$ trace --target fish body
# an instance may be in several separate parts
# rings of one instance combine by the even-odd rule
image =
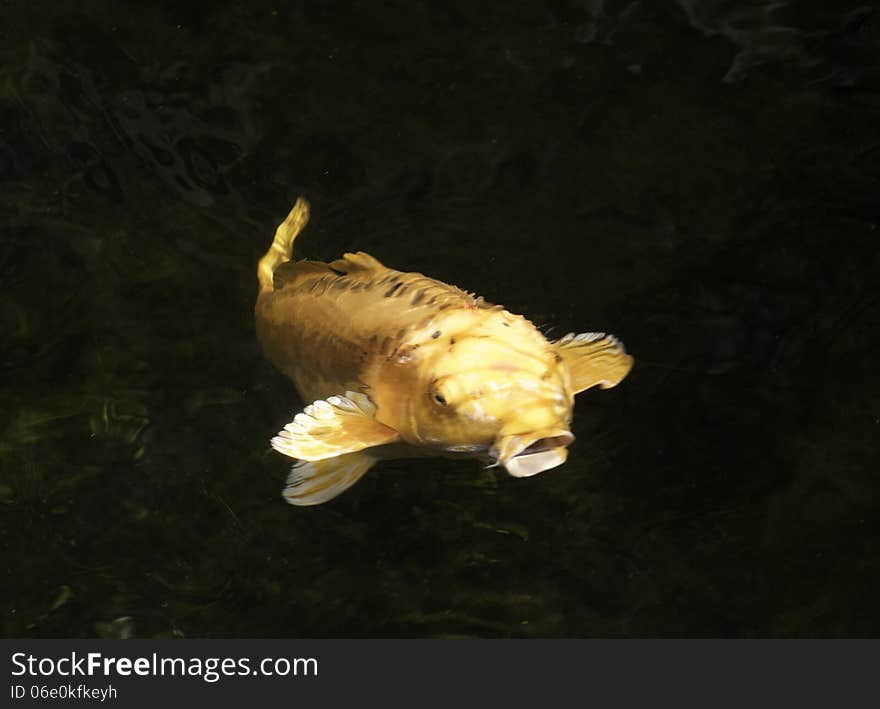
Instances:
[[[293,241],[309,219],[309,206],[301,198],[277,231],[274,242],[258,266],[259,293],[255,309],[257,337],[267,358],[293,381],[303,400],[313,402],[272,440],[273,448],[300,461],[292,470],[284,495],[293,505],[324,503],[354,483],[380,458],[431,455],[472,457],[502,465],[515,477],[529,476],[563,463],[573,438],[569,427],[576,393],[591,386],[613,387],[630,371],[632,359],[613,336],[593,332],[549,342],[529,321],[468,292],[423,275],[392,270],[365,253],[346,254],[334,262],[291,261]]]

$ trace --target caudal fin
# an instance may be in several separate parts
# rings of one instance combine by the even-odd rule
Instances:
[[[276,268],[292,258],[293,244],[295,239],[308,222],[310,210],[309,204],[303,197],[299,197],[287,217],[278,227],[272,244],[259,262],[257,272],[260,292],[271,292],[274,288],[273,274]]]

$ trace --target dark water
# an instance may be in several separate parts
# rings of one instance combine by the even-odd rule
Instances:
[[[570,1],[500,3],[481,9],[469,2],[129,3],[89,0],[78,4],[7,2],[0,9],[0,339],[0,490],[3,634],[7,636],[858,636],[879,634],[880,330],[880,13],[858,2]],[[311,258],[334,258],[347,249],[368,251],[392,266],[438,276],[525,315],[551,334],[604,329],[623,338],[638,364],[620,388],[580,395],[573,428],[577,438],[565,467],[520,481],[472,463],[437,460],[387,462],[326,507],[296,509],[279,496],[290,462],[269,449],[268,440],[302,406],[289,383],[263,360],[254,341],[255,263],[298,194],[311,199],[314,219],[297,247]]]

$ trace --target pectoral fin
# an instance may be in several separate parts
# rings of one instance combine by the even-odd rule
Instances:
[[[287,484],[282,494],[288,503],[299,506],[305,506],[321,504],[335,497],[354,484],[373,466],[377,459],[364,452],[355,452],[328,459],[313,461],[301,461],[294,466],[287,480]]]
[[[288,424],[272,439],[271,444],[274,449],[288,456],[302,460],[315,461],[333,457],[396,441],[400,437],[395,430],[375,420],[375,406],[366,395],[355,392],[346,392],[345,396],[332,396],[325,400],[319,400],[308,406]]]
[[[626,353],[622,343],[613,336],[603,333],[584,333],[576,335],[571,333],[554,342],[554,347],[568,368],[574,393],[580,392],[597,385],[603,388],[610,388],[617,385],[629,372],[633,365],[633,358]]]

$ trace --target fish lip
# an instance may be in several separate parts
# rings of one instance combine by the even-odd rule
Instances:
[[[498,463],[504,466],[508,473],[515,477],[528,477],[562,464],[567,458],[567,446],[575,439],[572,433],[566,429],[559,428],[506,436],[501,438],[492,448],[491,453]]]
[[[567,447],[557,447],[530,454],[520,454],[506,461],[504,465],[508,473],[514,477],[530,477],[560,465],[567,459]]]

